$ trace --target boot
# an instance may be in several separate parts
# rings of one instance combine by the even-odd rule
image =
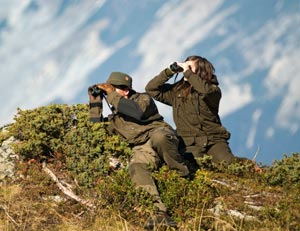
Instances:
[[[175,221],[169,216],[168,216],[166,212],[160,211],[159,211],[155,213],[154,217],[149,218],[147,222],[144,225],[144,229],[149,230],[154,230],[154,228],[161,227],[168,228],[166,227],[171,227],[175,228],[177,225]]]

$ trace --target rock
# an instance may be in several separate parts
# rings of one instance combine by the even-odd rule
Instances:
[[[116,170],[122,168],[123,168],[123,166],[120,160],[116,158],[110,157],[109,160],[109,164],[112,169]]]
[[[231,209],[227,211],[227,215],[228,214],[234,217],[238,218],[242,220],[249,221],[257,221],[259,220],[255,217],[250,215],[247,215],[236,210],[231,210]]]
[[[15,170],[15,161],[18,160],[18,157],[11,146],[12,143],[16,142],[16,140],[14,137],[10,137],[10,138],[4,141],[1,146],[0,151],[0,181],[8,177],[11,178],[14,176]]]

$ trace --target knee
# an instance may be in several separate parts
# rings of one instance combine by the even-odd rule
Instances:
[[[145,171],[147,169],[147,165],[143,163],[130,162],[128,166],[128,168],[130,176],[132,176],[138,174],[140,173],[138,172]]]
[[[155,166],[154,166],[149,163],[148,164],[146,163],[134,162],[130,162],[128,166],[128,170],[131,177],[131,178],[135,178],[139,176],[151,174],[151,173],[155,168]]]
[[[151,137],[152,143],[160,143],[164,142],[167,138],[166,134],[161,132],[155,132]]]
[[[178,145],[179,142],[175,134],[172,133],[167,131],[168,130],[159,129],[159,130],[153,133],[151,137],[152,144],[155,146],[157,145],[164,144],[168,142],[171,142]]]
[[[215,154],[210,154],[212,157],[212,162],[217,163],[215,164],[219,164],[221,163],[225,165],[226,166],[230,165],[233,161],[234,160],[234,156],[232,154],[228,153],[219,153]]]

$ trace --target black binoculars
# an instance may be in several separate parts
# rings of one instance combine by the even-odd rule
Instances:
[[[176,62],[175,62],[171,64],[170,67],[171,71],[177,73],[178,72],[182,72],[183,70],[183,68],[179,66],[178,66]]]
[[[103,96],[106,92],[103,90],[97,87],[97,85],[92,85],[94,86],[90,86],[88,89],[89,94],[95,97],[97,97],[99,94],[102,98]]]

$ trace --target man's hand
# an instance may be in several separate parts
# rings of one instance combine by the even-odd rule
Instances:
[[[100,83],[102,84],[97,84],[97,87],[103,90],[108,94],[114,91],[115,91],[115,89],[111,84],[107,83]]]

